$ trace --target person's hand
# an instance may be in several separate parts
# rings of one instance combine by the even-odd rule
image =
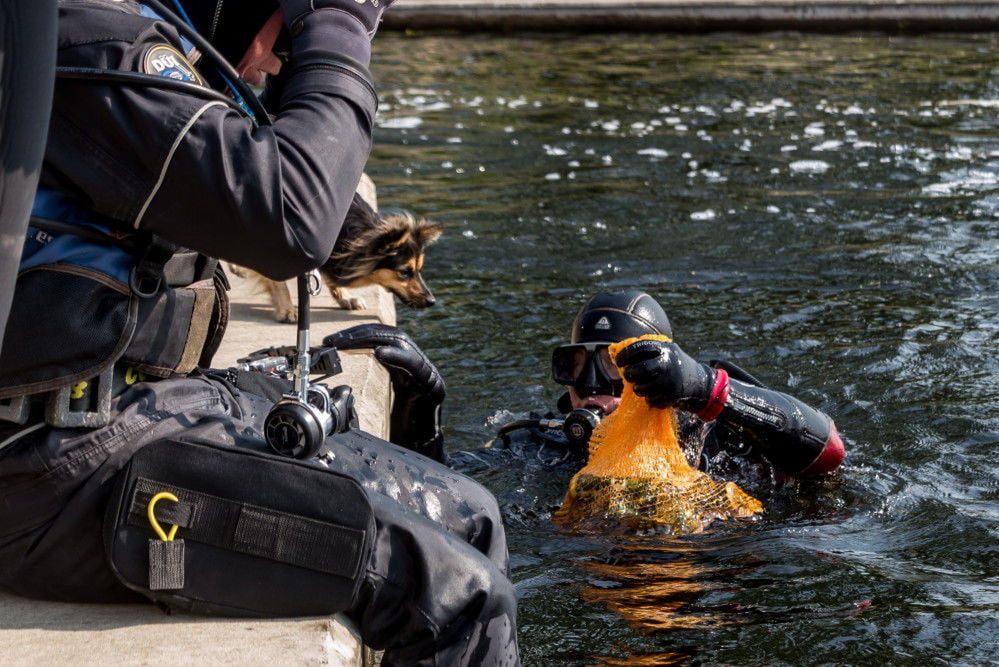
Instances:
[[[615,362],[622,371],[623,378],[632,384],[637,395],[645,398],[649,405],[656,408],[674,407],[694,413],[706,420],[715,419],[724,406],[728,396],[728,378],[726,372],[698,362],[683,351],[676,343],[651,340],[640,340],[626,347],[618,353]]]
[[[397,396],[415,394],[428,398],[438,404],[442,403],[446,394],[445,383],[435,366],[410,337],[399,328],[382,324],[362,324],[324,337],[323,345],[343,350],[358,349],[372,349],[377,360],[388,370]]]
[[[395,0],[280,0],[280,4],[283,11],[285,23],[293,36],[301,32],[304,19],[310,13],[323,11],[334,11],[343,13],[358,21],[370,37],[374,36],[383,13]]]
[[[366,324],[352,327],[325,337],[322,344],[342,350],[357,349],[372,349],[377,360],[388,370],[395,394],[391,418],[391,441],[440,461],[444,460],[443,437],[440,427],[441,406],[446,396],[445,382],[436,367],[408,335],[398,328],[381,324]]]

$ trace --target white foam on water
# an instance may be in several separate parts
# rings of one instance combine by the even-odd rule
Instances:
[[[447,143],[452,144],[461,144],[463,140],[459,137],[448,137],[446,140]]]
[[[379,122],[379,127],[386,129],[414,129],[422,125],[423,121],[421,118],[413,116],[407,116],[405,117],[399,117],[383,120]]]
[[[545,179],[549,181],[556,181],[561,179],[561,175],[556,172],[552,172],[545,175]]]
[[[922,193],[934,196],[947,196],[957,194],[971,194],[992,191],[999,183],[999,172],[972,168],[961,168],[957,170],[941,174],[945,181],[929,185],[922,188]]]
[[[544,144],[543,148],[546,154],[550,156],[563,156],[567,155],[567,151],[559,147],[546,144]]]
[[[788,166],[793,173],[810,174],[821,174],[826,172],[831,167],[827,162],[819,160],[802,160],[793,162]]]
[[[706,221],[715,219],[716,215],[715,211],[711,209],[709,209],[702,211],[694,212],[690,214],[690,219],[698,221]]]
[[[838,150],[839,148],[843,146],[843,142],[838,140],[828,140],[812,147],[812,151],[819,152]]]
[[[745,113],[746,117],[755,117],[753,116],[773,113],[777,109],[776,105],[769,103],[756,103],[746,109]]]
[[[774,205],[769,205],[765,208],[768,213],[775,214],[780,213],[780,208]]]
[[[471,230],[466,230],[462,232],[462,236],[465,238],[471,239],[475,239],[476,237],[475,233]]]
[[[955,160],[967,161],[972,159],[973,153],[970,148],[963,146],[949,148],[945,154],[946,159]]]
[[[665,158],[669,156],[669,154],[666,150],[658,148],[645,148],[637,151],[638,155],[648,156],[654,158]]]
[[[956,100],[948,100],[937,102],[938,106],[968,106],[988,108],[999,108],[999,99],[960,99]]]
[[[798,147],[797,145],[789,144],[790,145],[785,145],[781,146],[780,151],[785,153],[787,152],[791,152],[796,151]]]
[[[806,126],[803,133],[807,136],[821,136],[825,134],[824,123],[820,122],[813,122]]]
[[[596,101],[587,99],[583,101],[584,107],[590,109],[594,109],[599,108],[600,104]]]

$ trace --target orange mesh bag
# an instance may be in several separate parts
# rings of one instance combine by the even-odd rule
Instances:
[[[612,524],[640,530],[664,528],[675,534],[701,533],[713,520],[748,517],[762,511],[762,504],[733,483],[720,482],[689,465],[678,443],[676,410],[650,408],[644,399],[636,395],[630,383],[626,381],[619,407],[598,426],[590,440],[588,464],[572,478],[562,506],[553,517],[558,524],[577,529],[600,529]],[[635,341],[643,339],[670,341],[666,336],[646,335],[639,338],[632,338],[610,346],[610,355],[616,359],[618,352]]]

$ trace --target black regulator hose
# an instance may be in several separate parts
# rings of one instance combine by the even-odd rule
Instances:
[[[183,19],[158,0],[143,0],[144,4],[149,6],[187,38],[199,49],[204,57],[210,59],[230,85],[236,89],[260,125],[271,125],[270,118],[262,103],[252,89],[240,77],[236,71],[223,55],[191,26],[186,23]]]
[[[506,442],[508,434],[517,430],[541,427],[541,419],[520,419],[508,423],[499,428],[497,433],[497,437],[501,438]]]

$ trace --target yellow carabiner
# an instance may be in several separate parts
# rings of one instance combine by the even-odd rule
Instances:
[[[175,502],[179,502],[179,499],[173,494],[169,492],[161,492],[154,495],[150,501],[147,508],[147,515],[152,527],[162,541],[168,542],[173,541],[178,529],[178,525],[173,525],[168,535],[162,528],[156,518],[154,512],[155,505],[162,499],[166,499]]]

